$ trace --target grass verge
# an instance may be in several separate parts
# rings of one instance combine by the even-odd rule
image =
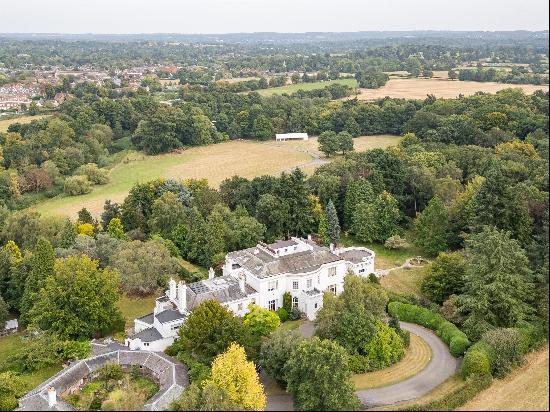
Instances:
[[[387,368],[381,370],[363,374],[355,374],[352,378],[357,389],[367,389],[381,387],[391,385],[405,380],[419,373],[429,364],[432,354],[431,349],[425,341],[416,335],[411,333],[411,340],[410,345],[401,361]]]

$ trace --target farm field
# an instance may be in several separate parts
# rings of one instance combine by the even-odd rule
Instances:
[[[283,94],[285,93],[290,94],[298,91],[299,90],[304,90],[306,91],[324,88],[332,84],[340,84],[349,86],[353,88],[357,88],[357,84],[356,79],[351,78],[347,79],[343,79],[323,81],[308,83],[304,83],[294,84],[260,90],[256,91],[262,96],[271,96],[277,94]]]
[[[274,175],[300,167],[307,173],[311,173],[318,165],[326,161],[319,157],[316,139],[314,138],[306,142],[260,142],[237,140],[213,145],[190,148],[179,153],[151,156],[136,152],[126,152],[120,162],[110,171],[110,183],[102,186],[96,186],[91,193],[77,197],[58,196],[35,205],[33,209],[47,216],[64,214],[74,217],[81,208],[85,207],[94,215],[99,215],[107,198],[117,202],[123,201],[131,187],[136,183],[162,177],[178,179],[195,178],[206,178],[212,186],[217,187],[224,179],[237,175],[247,178],[268,174]],[[399,136],[360,136],[354,140],[357,150],[364,150],[379,147],[386,147],[399,141]]]
[[[494,411],[503,410],[529,411],[538,410],[549,410],[549,351],[547,346],[545,349],[527,355],[525,366],[521,367],[502,379],[494,380],[491,386],[479,394],[465,405],[457,410],[470,411],[479,411],[490,410]]]
[[[426,95],[431,94],[441,98],[456,98],[460,94],[467,95],[472,95],[478,91],[490,93],[495,93],[500,90],[508,88],[521,88],[525,93],[530,94],[537,90],[542,89],[548,91],[548,85],[515,85],[491,82],[455,81],[449,80],[445,78],[443,73],[437,71],[437,78],[428,79],[422,78],[397,78],[393,77],[388,81],[386,85],[378,89],[360,89],[360,94],[356,97],[360,100],[372,100],[388,96],[394,98],[424,99]]]
[[[427,366],[431,359],[431,350],[428,344],[422,339],[416,335],[411,333],[411,339],[410,346],[407,350],[405,356],[397,363],[389,367],[378,371],[362,374],[353,375],[352,379],[357,389],[366,389],[380,387],[395,384],[411,377],[417,374]]]
[[[1,119],[0,122],[0,132],[5,132],[7,131],[9,126],[14,123],[20,123],[24,124],[29,123],[34,120],[38,120],[45,117],[49,117],[51,115],[38,115],[34,116],[24,116],[8,119]]]

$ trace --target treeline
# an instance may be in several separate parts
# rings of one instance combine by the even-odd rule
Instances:
[[[460,69],[458,77],[461,81],[493,82],[497,82],[511,84],[533,84],[537,85],[548,84],[549,80],[548,74],[542,74],[529,72],[525,67],[513,67],[510,71],[506,70],[490,68],[464,69]]]
[[[94,184],[105,184],[108,180],[105,168],[111,165],[111,154],[119,150],[134,148],[153,154],[167,152],[181,147],[210,144],[234,138],[270,139],[278,132],[304,131],[313,135],[329,132],[355,137],[363,135],[415,133],[416,137],[426,142],[492,147],[518,138],[522,140],[534,132],[548,133],[548,94],[541,91],[528,96],[517,90],[505,90],[493,95],[480,94],[461,99],[437,99],[430,96],[426,100],[382,99],[372,102],[330,100],[350,91],[345,85],[331,85],[320,91],[301,91],[290,96],[262,97],[256,93],[238,94],[226,91],[224,85],[213,85],[204,90],[200,86],[183,88],[181,101],[169,106],[158,103],[148,94],[118,99],[101,98],[91,93],[62,103],[60,116],[10,126],[7,133],[0,134],[0,201],[11,209],[24,207],[34,198],[20,195],[38,193],[53,197],[63,191],[71,195],[87,193]]]
[[[548,54],[548,36],[537,33],[522,37],[512,33],[501,33],[497,36],[484,33],[476,33],[475,38],[458,34],[435,36],[430,33],[420,33],[413,40],[403,32],[369,38],[333,35],[334,40],[309,38],[303,41],[290,41],[283,36],[276,40],[263,38],[257,33],[254,39],[241,40],[232,35],[226,35],[223,46],[209,38],[197,38],[190,42],[177,43],[152,37],[148,40],[126,38],[112,41],[96,39],[86,41],[10,39],[6,38],[0,40],[0,59],[7,68],[24,70],[30,68],[58,66],[69,68],[85,65],[110,70],[140,66],[150,66],[152,61],[159,65],[175,65],[189,68],[206,67],[218,76],[222,73],[234,76],[254,70],[260,72],[280,73],[285,71],[354,73],[364,67],[375,67],[383,71],[407,70],[406,60],[411,56],[421,56],[422,66],[434,70],[448,70],[466,63],[487,59],[496,62],[512,62],[540,64],[544,59],[540,56]]]

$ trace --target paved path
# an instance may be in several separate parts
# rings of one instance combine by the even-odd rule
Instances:
[[[432,350],[432,357],[427,367],[417,374],[399,383],[379,388],[360,390],[356,392],[362,404],[364,409],[386,405],[390,405],[420,397],[428,393],[447,379],[456,373],[460,365],[460,360],[453,357],[444,342],[431,331],[418,325],[404,322],[400,322],[401,327],[415,334],[425,340]],[[273,411],[278,410],[285,411],[293,411],[293,404],[291,395],[280,395],[268,396],[266,411]]]

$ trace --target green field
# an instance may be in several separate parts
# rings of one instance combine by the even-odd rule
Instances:
[[[288,85],[260,90],[257,91],[260,95],[265,96],[271,96],[277,94],[291,94],[300,90],[310,91],[309,90],[321,89],[333,84],[340,84],[349,86],[355,89],[358,85],[356,80],[352,78],[348,78],[346,79],[331,80],[325,81],[321,81],[309,83],[301,83]]]
[[[134,184],[158,178],[189,179],[187,178],[207,179],[211,186],[216,187],[225,179],[237,175],[248,178],[269,174],[273,176],[300,166],[306,173],[311,173],[317,166],[325,161],[318,152],[316,138],[307,141],[293,142],[278,142],[272,141],[264,142],[237,140],[206,146],[195,147],[176,153],[154,156],[149,156],[135,151],[119,153],[114,166],[110,172],[110,183],[95,187],[91,193],[73,197],[62,195],[42,201],[32,208],[45,216],[58,215],[67,215],[74,218],[81,208],[85,207],[93,214],[97,216],[101,213],[105,200],[110,199],[115,202],[122,202],[130,189]],[[354,139],[354,143],[358,151],[385,147],[398,144],[400,136],[381,135],[383,136],[365,136]]]

